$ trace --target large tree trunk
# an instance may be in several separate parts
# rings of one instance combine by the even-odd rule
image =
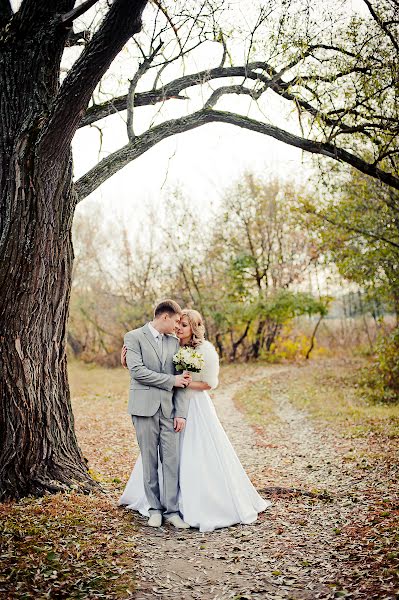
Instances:
[[[0,59],[0,101],[2,113],[0,123],[0,250],[2,259],[0,269],[1,372],[0,389],[0,499],[13,498],[63,489],[72,485],[87,489],[94,486],[75,437],[67,377],[66,348],[66,324],[71,282],[73,256],[71,230],[75,199],[72,183],[72,167],[70,151],[50,160],[40,149],[41,127],[58,87],[59,65],[65,34],[47,27],[42,36],[36,28],[35,39],[24,39],[7,47],[4,41]]]
[[[73,484],[90,482],[85,463],[75,438],[67,376],[66,345],[66,324],[71,282],[73,254],[71,239],[71,227],[74,204],[72,197],[70,169],[60,164],[50,178],[44,173],[30,172],[27,163],[18,166],[21,182],[30,179],[29,193],[21,194],[21,188],[15,191],[19,200],[16,209],[20,235],[14,230],[6,245],[6,257],[12,259],[13,268],[7,271],[6,292],[2,297],[0,312],[3,323],[3,347],[1,357],[2,380],[0,386],[1,402],[0,407],[0,497],[17,497],[29,494],[41,494],[46,491],[54,491]],[[52,208],[61,201],[63,208],[58,215]],[[56,190],[53,181],[57,181]]]
[[[71,230],[76,198],[72,184],[71,141],[96,85],[129,38],[141,29],[141,15],[147,0],[113,0],[105,18],[60,87],[59,78],[62,53],[74,19],[96,2],[89,0],[74,8],[75,0],[23,0],[17,13],[13,16],[10,1],[4,0],[0,4],[0,232],[0,318],[2,350],[0,357],[0,498],[16,498],[29,494],[41,494],[74,486],[86,491],[94,487],[75,437],[67,377],[66,350],[66,324],[70,293],[73,256]]]

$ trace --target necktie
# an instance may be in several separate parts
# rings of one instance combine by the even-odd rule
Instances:
[[[159,351],[161,359],[161,362],[163,362],[163,336],[162,334],[158,334],[158,338],[157,336],[158,341]]]

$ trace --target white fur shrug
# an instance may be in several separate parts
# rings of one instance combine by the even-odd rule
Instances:
[[[192,373],[192,377],[193,381],[202,381],[208,383],[212,390],[218,386],[219,366],[219,356],[214,346],[208,341],[206,340],[198,346],[197,345],[196,351],[204,356],[204,365],[199,373]]]

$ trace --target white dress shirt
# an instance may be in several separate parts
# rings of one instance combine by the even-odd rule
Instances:
[[[149,328],[156,341],[159,343],[160,340],[162,340],[163,336],[162,332],[161,334],[157,329],[155,329],[151,323],[150,321],[148,324],[148,326]]]
[[[148,326],[159,348],[159,351],[160,355],[162,361],[163,359],[163,342],[164,334],[160,332],[152,326],[152,325],[149,321]]]

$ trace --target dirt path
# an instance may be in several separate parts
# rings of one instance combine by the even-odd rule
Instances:
[[[272,505],[254,525],[238,526],[203,534],[193,529],[181,532],[169,526],[154,530],[145,525],[146,520],[135,514],[131,516],[138,527],[138,554],[141,558],[137,574],[137,600],[150,598],[209,599],[300,599],[333,598],[347,595],[336,583],[345,567],[345,556],[339,549],[340,531],[354,511],[367,513],[367,506],[356,505],[356,492],[365,484],[363,478],[356,477],[343,462],[341,456],[334,448],[334,438],[326,432],[317,433],[304,413],[298,411],[291,405],[281,389],[273,383],[273,373],[281,372],[285,367],[270,367],[258,372],[259,379],[270,375],[275,415],[264,433],[256,433],[245,421],[242,415],[234,406],[232,398],[238,386],[245,384],[245,379],[215,391],[214,402],[221,420],[247,472],[263,496],[272,500]]]

